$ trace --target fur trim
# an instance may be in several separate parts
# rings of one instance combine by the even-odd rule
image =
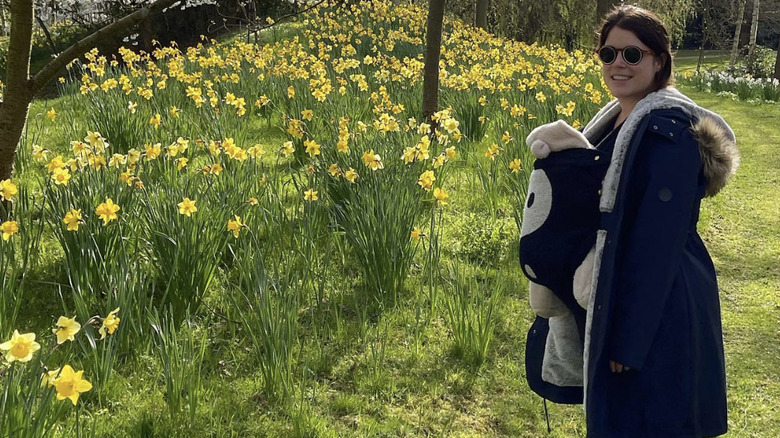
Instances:
[[[735,143],[728,135],[715,121],[708,117],[704,117],[694,124],[692,131],[694,137],[699,142],[702,165],[704,174],[707,180],[706,196],[711,197],[718,193],[725,185],[730,177],[736,172],[740,161],[739,152]]]

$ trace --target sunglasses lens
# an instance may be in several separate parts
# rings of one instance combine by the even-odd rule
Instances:
[[[642,52],[638,47],[630,46],[623,49],[623,53],[624,59],[627,63],[632,65],[637,64],[642,60]]]
[[[605,64],[610,64],[614,62],[616,58],[617,54],[616,50],[610,46],[604,46],[599,50],[598,54],[601,61]]]

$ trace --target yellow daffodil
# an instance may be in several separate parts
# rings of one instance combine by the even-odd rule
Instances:
[[[150,161],[155,159],[159,157],[162,151],[161,143],[156,143],[154,144],[147,144],[144,146],[145,152],[145,157],[146,161]]]
[[[52,121],[55,121],[59,114],[58,114],[54,108],[52,108],[46,112],[46,116]]]
[[[47,168],[50,173],[54,172],[54,170],[62,168],[66,166],[62,156],[61,155],[55,157],[48,163]]]
[[[81,211],[77,209],[72,209],[67,212],[62,222],[65,223],[68,231],[78,231],[78,228],[82,220]]]
[[[56,328],[52,329],[52,331],[57,337],[57,344],[61,344],[68,340],[74,341],[76,333],[80,330],[81,326],[75,319],[75,317],[71,318],[60,316],[56,324]]]
[[[359,175],[355,169],[350,167],[349,170],[346,171],[344,175],[345,179],[351,183],[354,183],[356,179],[357,179]]]
[[[66,169],[54,169],[54,171],[51,175],[51,178],[55,185],[62,186],[66,186],[70,180],[70,172]]]
[[[7,242],[11,237],[11,236],[19,231],[19,227],[17,221],[4,221],[0,226],[0,231],[2,231],[2,239]]]
[[[18,190],[17,186],[9,179],[0,181],[0,197],[4,201],[11,201],[16,194],[17,196]]]
[[[499,146],[495,143],[493,143],[488,149],[485,154],[485,157],[492,159],[490,160],[495,160],[495,156],[497,156],[498,155],[500,150]]]
[[[302,119],[310,121],[313,119],[313,111],[308,109],[306,109],[302,111],[301,116]]]
[[[54,386],[54,382],[59,374],[60,372],[60,368],[56,368],[56,369],[48,371],[43,373],[41,379],[41,387],[50,387]]]
[[[197,207],[195,205],[196,201],[189,198],[185,197],[182,202],[177,204],[179,209],[179,214],[184,215],[191,218],[191,214],[197,211]]]
[[[316,156],[320,154],[320,145],[315,141],[311,139],[307,139],[304,143],[306,153],[311,157],[312,157]]]
[[[114,153],[116,154],[113,154],[109,161],[108,165],[111,167],[118,168],[122,165],[126,164],[127,162],[127,158],[125,155]]]
[[[257,159],[262,158],[262,157],[264,153],[263,147],[261,145],[257,144],[247,149],[247,152],[252,158]]]
[[[32,154],[35,161],[40,162],[44,161],[50,151],[36,144],[34,144],[32,150]]]
[[[258,199],[255,197],[250,197],[247,202],[251,205],[254,206],[258,205],[259,203]]]
[[[292,141],[286,141],[283,145],[281,149],[281,153],[286,157],[289,156],[294,153],[294,145]]]
[[[318,191],[316,191],[310,188],[304,192],[304,198],[305,200],[310,202],[317,201],[318,199]]]
[[[417,182],[421,187],[427,191],[430,191],[433,183],[436,179],[434,175],[433,171],[429,170],[422,173]]]
[[[518,173],[522,168],[522,164],[521,160],[516,158],[509,163],[509,167],[513,174],[514,173]]]
[[[92,384],[82,377],[83,371],[74,371],[70,365],[65,365],[62,369],[58,376],[53,382],[55,388],[57,393],[57,399],[60,400],[70,399],[74,406],[76,405],[81,393],[87,392],[92,389]]]
[[[215,163],[209,167],[209,173],[218,176],[223,170],[223,166],[219,163]]]
[[[107,198],[105,202],[100,204],[96,209],[96,213],[103,221],[105,226],[112,220],[118,219],[117,213],[121,208],[113,202],[111,198]]]
[[[435,198],[438,202],[439,205],[445,205],[447,204],[446,200],[449,196],[444,189],[438,187],[436,188],[435,188],[433,193]]]
[[[150,118],[149,123],[154,126],[155,129],[158,129],[161,124],[161,117],[159,113],[157,113],[152,117]]]
[[[368,167],[373,171],[384,168],[384,164],[382,162],[381,155],[374,153],[373,149],[365,152],[362,157],[364,164]]]
[[[116,316],[120,309],[121,308],[117,308],[112,311],[103,319],[101,327],[98,331],[101,336],[101,340],[105,338],[107,334],[113,334],[118,327],[120,320],[119,316]]]
[[[232,232],[235,238],[238,238],[239,234],[240,231],[243,224],[242,224],[240,216],[236,215],[234,220],[228,220],[227,226],[227,230]]]
[[[418,240],[421,236],[422,235],[421,231],[418,227],[414,227],[411,233],[410,238],[413,240]]]
[[[40,349],[40,345],[35,341],[36,335],[33,333],[19,334],[18,330],[14,330],[12,337],[10,340],[4,343],[0,344],[0,350],[7,351],[5,357],[8,362],[11,363],[15,361],[23,362],[27,362],[31,360],[34,353]]]

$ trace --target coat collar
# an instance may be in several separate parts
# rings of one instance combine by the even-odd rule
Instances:
[[[623,166],[630,143],[643,118],[653,110],[675,108],[681,110],[700,125],[698,130],[694,126],[694,134],[700,144],[705,174],[708,181],[707,195],[712,196],[724,186],[727,179],[735,172],[739,162],[734,133],[725,121],[717,114],[699,106],[675,88],[668,87],[649,94],[639,102],[624,123],[617,137],[610,165],[604,180],[600,208],[602,212],[611,212],[615,205],[617,191]],[[613,100],[602,108],[584,129],[583,133],[591,142],[617,117],[621,110],[617,100]],[[700,124],[706,119],[705,125]]]

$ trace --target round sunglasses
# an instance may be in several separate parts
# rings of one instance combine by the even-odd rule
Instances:
[[[598,49],[598,55],[602,63],[608,65],[613,63],[617,58],[618,51],[622,53],[623,60],[630,65],[636,65],[641,62],[645,54],[650,55],[654,54],[653,51],[640,49],[639,47],[633,46],[627,46],[621,49],[618,49],[612,46],[606,45]]]

